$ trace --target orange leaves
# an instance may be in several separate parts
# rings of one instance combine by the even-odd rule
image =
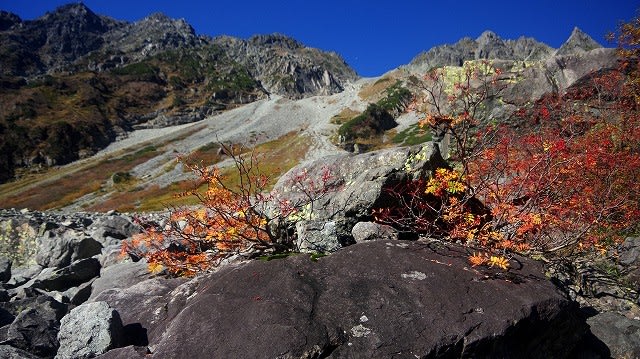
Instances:
[[[503,256],[497,255],[492,255],[475,253],[468,257],[469,262],[473,267],[484,265],[490,267],[496,267],[503,270],[508,270],[510,265],[508,259]]]
[[[301,218],[313,215],[313,203],[336,188],[332,186],[333,176],[328,168],[324,168],[319,178],[311,178],[306,170],[296,173],[290,181],[291,186],[302,193],[302,197],[293,201],[280,199],[277,194],[266,191],[270,178],[260,173],[257,158],[254,154],[244,155],[235,149],[220,143],[223,152],[229,155],[235,168],[236,183],[228,184],[218,168],[185,162],[184,164],[198,176],[200,184],[206,185],[206,190],[194,189],[183,194],[197,197],[202,207],[174,209],[163,227],[151,224],[144,225],[148,230],[122,243],[122,253],[147,260],[151,273],[167,272],[177,276],[191,276],[215,266],[223,259],[237,255],[249,255],[257,251],[290,251],[295,249],[293,239],[288,236],[282,239],[277,236],[284,234]],[[281,207],[279,212],[273,207]]]
[[[572,87],[564,94],[547,94],[534,104],[516,111],[516,117],[508,126],[480,125],[489,122],[475,109],[484,108],[500,90],[500,72],[486,63],[474,68],[470,64],[451,77],[448,69],[437,69],[426,75],[424,118],[419,125],[431,128],[435,136],[454,146],[451,158],[457,170],[437,169],[430,178],[401,185],[389,190],[396,203],[374,211],[375,220],[409,231],[482,248],[491,254],[473,254],[469,259],[472,265],[486,265],[503,269],[508,268],[507,253],[542,253],[549,259],[555,253],[574,254],[589,250],[601,250],[621,237],[640,231],[640,108],[640,68],[637,64],[637,50],[632,58],[622,49],[622,69],[595,73],[582,83]],[[622,28],[621,33],[634,37],[640,23],[639,19],[635,25]]]

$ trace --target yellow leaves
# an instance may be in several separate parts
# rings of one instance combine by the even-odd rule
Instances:
[[[477,266],[484,265],[491,267],[491,268],[496,267],[506,271],[509,267],[509,263],[508,259],[503,256],[499,255],[491,255],[485,254],[475,253],[468,257],[470,264],[475,267]]]
[[[443,196],[445,193],[454,194],[464,193],[467,189],[464,176],[461,176],[457,171],[444,168],[438,168],[433,178],[430,179],[426,186],[425,193],[429,194],[433,194],[437,196]]]
[[[488,263],[490,267],[495,267],[493,266],[500,268],[504,270],[507,270],[509,266],[509,261],[505,258],[506,257],[493,255],[489,259],[489,263]]]
[[[199,221],[204,223],[207,216],[206,209],[199,209],[201,210],[196,210],[194,213],[194,217]]]
[[[155,262],[150,262],[148,265],[148,269],[151,274],[158,274],[162,272],[165,268],[161,263]]]

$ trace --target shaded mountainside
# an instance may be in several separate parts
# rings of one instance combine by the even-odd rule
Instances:
[[[135,23],[128,23],[97,15],[82,4],[68,4],[33,21],[22,21],[18,16],[5,12],[0,13],[0,132],[0,183],[13,178],[17,169],[65,164],[92,154],[134,128],[158,127],[196,121],[214,113],[263,98],[272,93],[292,98],[331,94],[341,91],[347,81],[355,80],[358,76],[338,55],[310,48],[281,35],[264,35],[246,41],[227,37],[215,39],[197,35],[191,26],[182,19],[174,20],[160,14],[153,14]]]

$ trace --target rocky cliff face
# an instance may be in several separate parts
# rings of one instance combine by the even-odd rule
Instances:
[[[14,75],[31,77],[48,73],[91,71],[103,71],[146,60],[163,52],[180,49],[202,49],[213,42],[225,50],[229,56],[248,69],[252,76],[264,83],[270,92],[299,99],[308,95],[331,94],[341,91],[345,81],[357,79],[357,75],[337,54],[309,48],[294,40],[281,35],[256,36],[248,40],[225,37],[214,39],[197,35],[192,27],[183,19],[172,19],[160,13],[153,14],[135,23],[128,23],[97,15],[83,4],[68,4],[34,21],[23,21],[16,15],[4,12],[0,15],[0,61],[3,65],[0,71],[6,76]]]
[[[483,59],[496,60],[527,61],[536,61],[545,60],[555,55],[560,56],[586,52],[601,47],[597,42],[576,27],[570,37],[557,51],[549,46],[532,38],[526,37],[521,37],[516,40],[506,40],[501,38],[495,33],[491,31],[485,31],[476,39],[464,38],[454,44],[437,46],[416,56],[410,63],[409,68],[418,71],[426,71],[434,67],[449,66],[460,66],[466,61]]]
[[[98,16],[85,6],[81,4],[68,4],[33,21],[22,21],[14,15],[6,13],[3,17],[3,31],[0,35],[0,60],[3,65],[1,70],[3,75],[10,75],[31,76],[62,69],[88,53],[98,49],[105,43],[104,34],[123,24],[106,17]]]
[[[247,40],[242,40],[225,36],[216,38],[213,42],[221,47],[250,71],[270,93],[281,94],[294,98],[302,98],[305,94],[320,95],[329,95],[342,91],[345,83],[357,79],[357,75],[354,70],[350,68],[338,54],[331,52],[324,52],[317,49],[308,48],[295,40],[279,34],[255,36]]]
[[[575,27],[570,36],[564,44],[556,51],[555,56],[562,56],[574,54],[587,52],[599,48],[603,47],[588,35],[579,29],[580,28]]]

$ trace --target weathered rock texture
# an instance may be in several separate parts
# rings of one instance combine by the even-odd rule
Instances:
[[[247,40],[242,40],[230,37],[219,37],[214,40],[214,44],[221,46],[234,58],[249,69],[269,92],[281,94],[294,98],[300,98],[306,95],[328,95],[342,91],[346,83],[358,79],[356,74],[336,52],[325,52],[315,49],[309,49],[299,42],[283,35],[278,34],[254,36]]]
[[[60,344],[60,350],[57,352],[56,359],[78,359],[91,358],[104,353],[111,349],[116,348],[123,342],[124,331],[119,314],[114,310],[105,302],[94,302],[81,305],[73,310],[61,320],[60,330],[58,334],[58,340]]]
[[[306,251],[331,252],[347,245],[355,243],[354,237],[361,238],[359,233],[353,234],[353,228],[358,222],[371,221],[373,208],[389,206],[394,199],[385,191],[405,181],[422,176],[427,176],[436,169],[446,165],[440,154],[438,146],[430,142],[421,146],[387,149],[357,155],[345,154],[331,156],[295,167],[282,177],[274,187],[275,192],[295,203],[300,199],[304,200],[305,194],[296,186],[289,179],[299,173],[306,171],[310,178],[320,178],[326,169],[332,174],[327,186],[330,191],[316,202],[306,220],[297,223],[298,248]]]
[[[436,243],[393,241],[377,241],[352,246],[315,262],[303,255],[267,262],[253,262],[241,267],[224,269],[201,280],[198,289],[175,316],[168,318],[166,330],[156,343],[152,343],[153,358],[268,357],[293,358],[338,357],[566,357],[588,327],[579,320],[575,308],[543,275],[539,265],[528,260],[514,261],[514,270],[504,273],[467,267],[465,250]]]
[[[425,71],[435,67],[448,66],[462,66],[465,61],[486,59],[491,60],[532,61],[544,60],[555,55],[561,56],[586,52],[602,46],[579,29],[575,28],[567,41],[562,45],[560,49],[556,50],[547,45],[532,38],[522,36],[516,40],[505,40],[492,31],[485,31],[476,39],[466,37],[454,44],[448,44],[434,47],[416,56],[411,62],[409,67],[416,70]]]

